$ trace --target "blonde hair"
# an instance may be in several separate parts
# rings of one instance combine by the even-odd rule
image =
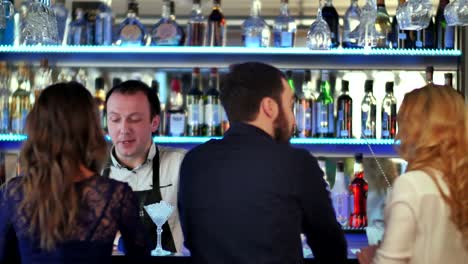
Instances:
[[[55,248],[56,244],[65,240],[71,235],[75,224],[79,206],[78,195],[75,189],[75,179],[81,175],[80,165],[98,174],[106,158],[107,148],[101,128],[96,105],[92,96],[81,84],[73,83],[61,83],[50,86],[42,92],[27,118],[26,131],[28,138],[24,143],[20,155],[21,168],[24,173],[21,186],[24,197],[17,210],[27,217],[29,225],[28,234],[34,237],[38,235],[41,248],[47,250]]]
[[[408,170],[423,170],[434,180],[443,198],[451,210],[450,218],[462,235],[464,246],[468,251],[468,159],[467,155],[468,143],[467,117],[468,109],[461,95],[451,87],[430,84],[422,88],[417,89],[405,95],[397,117],[398,129],[397,139],[400,140],[399,155],[408,162]],[[449,193],[444,193],[435,177],[434,169],[441,172],[444,180],[448,187]]]

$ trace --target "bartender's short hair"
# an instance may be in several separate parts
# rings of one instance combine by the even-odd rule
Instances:
[[[243,122],[252,121],[257,117],[261,101],[266,97],[272,97],[281,107],[281,95],[283,91],[282,79],[286,79],[284,74],[278,69],[270,65],[258,62],[248,62],[244,63],[231,65],[229,73],[224,78],[220,90],[220,99],[230,122]]]
[[[157,115],[160,115],[161,111],[160,101],[158,96],[156,92],[151,89],[148,85],[140,81],[136,80],[128,80],[115,86],[110,90],[106,93],[105,105],[107,109],[107,103],[110,97],[114,93],[118,93],[126,95],[133,95],[139,92],[141,92],[145,94],[148,100],[150,108],[150,117],[152,118]]]

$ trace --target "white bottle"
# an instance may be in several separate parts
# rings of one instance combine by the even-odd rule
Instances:
[[[338,161],[336,169],[335,182],[333,187],[331,191],[332,202],[336,213],[337,221],[343,226],[348,226],[349,208],[349,193],[346,187],[344,176],[344,165],[342,161]]]

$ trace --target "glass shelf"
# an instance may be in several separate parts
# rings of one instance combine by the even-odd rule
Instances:
[[[428,65],[433,65],[439,70],[457,70],[460,63],[462,54],[460,50],[397,49],[345,49],[341,48],[328,50],[310,50],[306,48],[256,48],[234,47],[128,47],[106,46],[0,46],[1,59],[12,61],[27,61],[38,63],[40,59],[46,57],[56,66],[71,67],[89,66],[98,67],[147,67],[170,68],[190,68],[196,65],[200,67],[226,67],[233,63],[249,61],[260,61],[273,64],[278,68],[341,69],[352,69],[361,70],[367,68],[375,69],[404,70],[422,70]]]
[[[307,149],[317,156],[321,155],[330,157],[335,156],[345,156],[352,155],[359,152],[365,155],[372,155],[372,151],[376,156],[385,157],[397,157],[395,147],[397,143],[390,139],[348,139],[326,138],[292,138],[290,142],[292,146]],[[156,136],[153,141],[160,145],[190,149],[211,139],[211,137],[178,137]],[[26,135],[14,134],[0,134],[0,149],[7,150],[19,150],[23,141],[26,139]],[[106,136],[106,140],[110,141],[110,137]],[[212,137],[215,139],[219,139],[219,137]]]

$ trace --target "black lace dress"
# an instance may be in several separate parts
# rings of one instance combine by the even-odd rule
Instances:
[[[126,253],[129,257],[140,259],[150,255],[150,250],[147,239],[139,221],[137,198],[127,184],[96,175],[81,182],[77,182],[75,186],[80,196],[80,204],[79,213],[72,234],[66,241],[59,243],[53,251],[42,250],[39,246],[39,236],[28,236],[29,219],[24,215],[17,212],[18,206],[23,197],[22,188],[18,188],[21,183],[21,177],[13,179],[0,189],[0,262],[6,254],[5,249],[7,243],[6,239],[8,231],[13,228],[17,237],[22,263],[106,263],[110,261],[116,231],[120,230],[126,249]]]

